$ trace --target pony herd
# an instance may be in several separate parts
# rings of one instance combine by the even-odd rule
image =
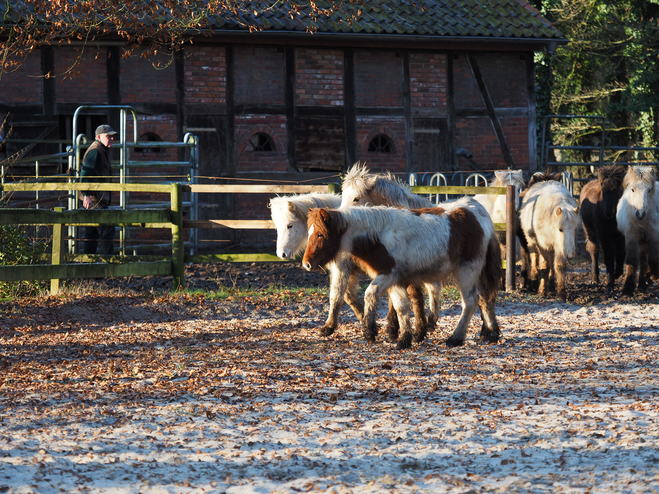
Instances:
[[[412,193],[409,187],[390,174],[374,174],[358,163],[344,177],[341,195],[314,193],[272,198],[270,202],[271,215],[277,231],[277,255],[284,260],[303,254],[302,265],[307,271],[325,267],[330,273],[330,309],[320,335],[329,336],[336,330],[341,305],[346,301],[361,323],[365,339],[372,344],[377,338],[376,309],[378,299],[387,292],[389,296],[389,312],[386,319],[386,331],[389,341],[396,342],[399,349],[409,348],[413,342],[422,342],[439,318],[442,282],[452,275],[461,295],[462,313],[453,333],[445,343],[450,347],[464,344],[469,323],[478,307],[482,318],[480,342],[493,343],[499,341],[500,331],[495,312],[496,298],[502,276],[501,255],[505,237],[498,237],[493,224],[505,222],[505,201],[491,195],[468,196],[436,205],[423,196]],[[576,232],[581,219],[586,235],[587,249],[591,257],[593,283],[599,283],[598,256],[601,247],[607,271],[607,289],[613,290],[615,280],[625,272],[623,294],[632,295],[638,274],[638,290],[646,289],[649,276],[659,277],[659,199],[656,195],[656,172],[650,167],[605,166],[600,168],[598,177],[581,188],[581,211],[569,191],[560,181],[560,174],[536,174],[526,183],[520,170],[495,172],[494,186],[515,185],[518,191],[517,235],[520,247],[522,287],[545,295],[554,289],[559,298],[566,299],[565,276],[567,260],[575,256]],[[366,289],[363,300],[358,295],[359,275],[367,275],[372,280]],[[428,294],[429,309],[427,317],[424,308],[424,291]]]

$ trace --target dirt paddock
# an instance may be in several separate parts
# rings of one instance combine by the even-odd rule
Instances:
[[[571,267],[567,303],[517,293],[501,295],[497,310],[503,338],[497,345],[478,345],[479,316],[472,320],[466,346],[449,350],[443,343],[457,323],[461,305],[451,296],[442,303],[442,318],[424,343],[400,352],[381,335],[375,345],[365,344],[353,313],[344,308],[338,332],[328,339],[316,334],[326,315],[326,293],[327,277],[321,273],[306,273],[294,264],[217,265],[189,267],[187,285],[200,291],[171,295],[171,277],[84,282],[64,296],[47,296],[0,303],[0,492],[229,493],[535,492],[659,492],[659,417],[658,376],[659,290],[656,283],[646,293],[626,300],[589,285],[584,264]],[[210,297],[220,287],[251,289]],[[384,318],[386,301],[378,309]]]

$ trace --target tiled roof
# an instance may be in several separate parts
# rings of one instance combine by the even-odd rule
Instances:
[[[427,36],[440,37],[473,37],[559,40],[564,38],[563,34],[525,0],[364,0],[359,5],[361,14],[352,19],[344,12],[337,12],[330,15],[312,18],[307,14],[294,15],[291,19],[289,2],[277,2],[276,8],[244,20],[258,26],[266,32],[300,32],[312,29],[319,33]],[[225,30],[245,30],[234,19],[219,17],[210,18],[214,28]],[[319,0],[316,4],[321,7],[329,1]]]
[[[309,16],[308,9],[292,14],[291,0],[268,1],[262,0],[254,0],[243,4],[249,9],[237,14],[233,12],[208,18],[210,28],[219,35],[226,31],[249,33],[249,26],[256,26],[264,33],[277,34],[304,33],[310,31],[320,34],[344,34],[428,37],[507,39],[532,40],[564,40],[562,33],[525,0],[362,0],[344,3],[343,9],[327,15]],[[20,23],[22,18],[35,12],[34,7],[24,0],[10,0],[0,3],[0,18]],[[337,0],[315,0],[319,9],[330,8]],[[52,22],[52,18],[43,17],[45,11],[40,11],[41,22]],[[166,18],[170,13],[165,9],[162,14]],[[76,0],[63,0],[70,3]]]

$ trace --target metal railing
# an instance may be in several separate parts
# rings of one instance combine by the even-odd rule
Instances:
[[[162,184],[180,182],[180,175],[186,176],[188,183],[195,183],[199,157],[199,145],[198,138],[190,133],[185,134],[182,142],[142,142],[138,140],[139,133],[137,114],[132,107],[125,105],[84,105],[77,108],[72,121],[73,135],[72,143],[63,151],[62,147],[69,143],[65,141],[16,139],[7,139],[7,142],[33,144],[60,144],[59,152],[49,155],[33,157],[22,157],[16,160],[12,160],[9,166],[28,163],[34,163],[34,174],[17,177],[22,181],[33,183],[64,181],[71,183],[79,182],[84,152],[89,146],[87,136],[78,133],[78,119],[87,112],[119,110],[119,123],[118,140],[113,147],[119,150],[119,160],[112,163],[112,169],[118,171],[117,180],[121,184],[151,181]],[[21,200],[10,205],[14,207],[34,207],[38,209],[40,204],[47,202],[71,210],[80,209],[80,196],[71,189],[65,194],[44,199],[37,188],[34,192],[34,200]],[[152,149],[187,149],[187,160],[136,160],[131,157],[131,150],[145,147]],[[122,189],[119,193],[119,206],[110,209],[129,209],[133,210],[157,207],[169,207],[170,203],[166,198],[158,201],[131,198],[131,193]],[[125,226],[119,229],[120,250],[122,254],[156,246],[131,242],[130,233],[134,228]],[[188,194],[188,198],[182,204],[190,219],[196,219],[198,215],[198,206],[195,195]],[[78,225],[69,226],[68,236],[68,251],[72,254],[77,252]],[[156,175],[147,179],[140,172],[147,169],[154,170],[177,169],[176,177],[168,177],[164,174]],[[59,165],[60,174],[41,176],[41,170],[43,163],[55,163]],[[196,231],[192,231],[186,242],[186,246],[193,254],[199,242]],[[7,165],[2,163],[0,186],[7,182]],[[132,136],[129,136],[128,116],[132,117]],[[3,186],[0,198],[5,200],[5,190]]]

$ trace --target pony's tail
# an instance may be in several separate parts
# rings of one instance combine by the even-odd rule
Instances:
[[[490,238],[486,254],[486,263],[480,275],[480,283],[481,287],[480,294],[486,302],[490,302],[494,300],[500,287],[503,272],[501,258],[501,249],[496,234],[492,234]]]

